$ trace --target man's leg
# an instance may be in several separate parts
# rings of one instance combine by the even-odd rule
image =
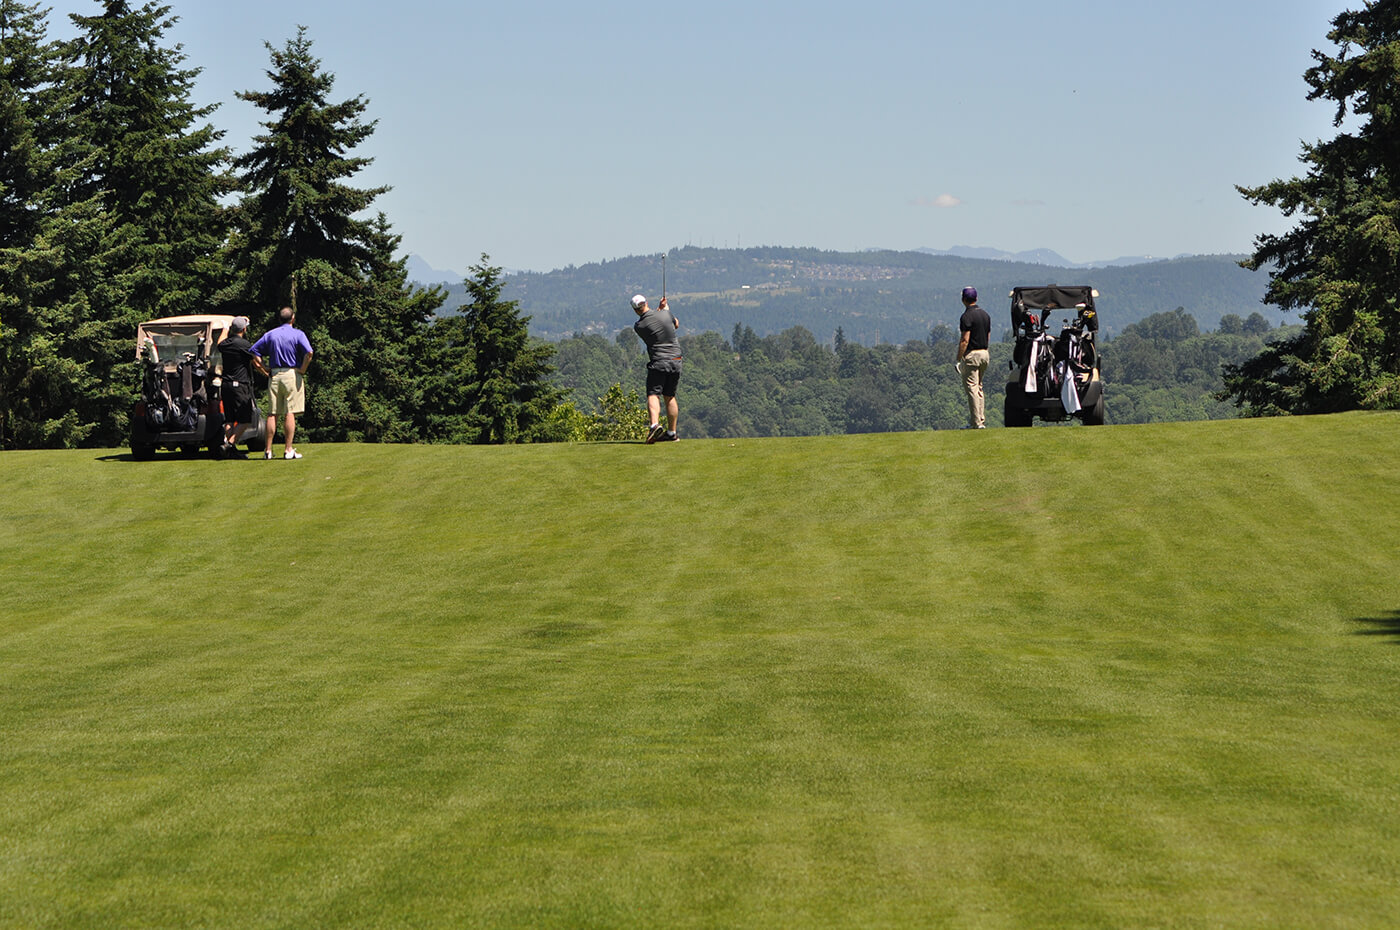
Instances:
[[[661,401],[659,394],[653,392],[651,383],[652,375],[649,370],[648,380],[649,379],[647,399],[648,425],[645,440],[646,444],[652,444],[661,438],[663,432],[659,424]]]
[[[979,351],[967,353],[966,365],[967,369],[967,410],[972,416],[972,426],[974,430],[987,430],[987,398],[983,391],[983,382],[987,374],[987,367],[991,359],[990,353]]]
[[[667,396],[665,399],[668,424],[668,430],[672,433],[676,432],[678,416],[678,404],[675,396]]]
[[[284,426],[284,431],[285,441],[284,454],[293,450],[293,442],[295,431],[295,416],[289,409],[285,415]]]
[[[265,452],[265,457],[270,457],[274,440],[276,424],[276,418],[275,414],[269,414],[266,419]]]
[[[957,363],[957,369],[962,381],[962,385],[967,401],[969,413],[969,428],[976,428],[976,398],[974,394],[974,384],[977,376],[975,367],[971,364],[969,359],[965,358]]]
[[[978,429],[985,428],[985,402],[981,369],[973,369],[970,399],[972,426]]]

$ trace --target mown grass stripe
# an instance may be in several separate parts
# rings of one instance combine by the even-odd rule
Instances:
[[[1127,427],[520,448],[310,446],[302,462],[125,461],[118,452],[5,453],[0,537],[0,926],[1283,926],[1385,926],[1400,918],[1400,752],[1391,736],[1400,687],[1392,534],[1400,493],[1390,476],[1400,441],[1396,414]]]

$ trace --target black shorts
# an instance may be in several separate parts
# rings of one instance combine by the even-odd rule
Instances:
[[[254,420],[253,401],[253,390],[251,384],[241,383],[236,387],[229,384],[223,385],[221,389],[221,397],[225,422],[243,424],[250,423]]]
[[[661,370],[648,366],[647,371],[646,390],[647,396],[658,396],[675,397],[680,376],[680,364],[678,360],[674,364],[674,370]]]

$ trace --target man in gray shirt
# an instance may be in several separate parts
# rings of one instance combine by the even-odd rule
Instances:
[[[647,404],[649,423],[646,443],[677,440],[678,406],[676,396],[682,361],[677,332],[680,323],[669,310],[667,300],[664,296],[655,310],[649,308],[646,296],[638,294],[632,298],[631,304],[638,318],[633,328],[648,348],[647,381]],[[664,431],[660,423],[660,410],[664,398],[668,425]]]

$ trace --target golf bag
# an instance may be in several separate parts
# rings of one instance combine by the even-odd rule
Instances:
[[[197,429],[199,417],[207,402],[207,363],[203,359],[187,353],[172,373],[167,371],[161,362],[146,361],[143,382],[146,425],[151,432],[191,432]]]

